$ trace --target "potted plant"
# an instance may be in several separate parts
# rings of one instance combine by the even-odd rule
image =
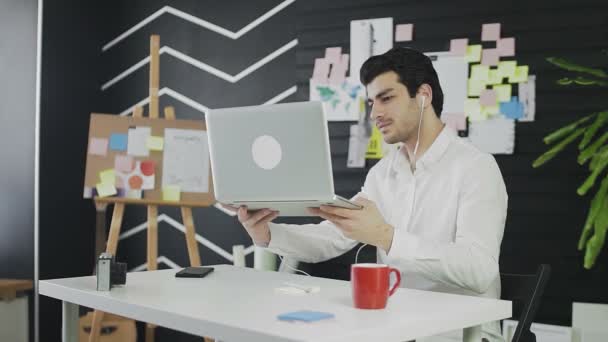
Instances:
[[[578,250],[585,250],[584,261],[584,267],[588,269],[592,268],[604,244],[608,227],[608,164],[608,109],[597,112],[588,114],[581,118],[549,134],[543,139],[545,144],[552,145],[550,149],[536,159],[533,163],[534,168],[539,167],[558,155],[567,146],[578,140],[578,148],[579,152],[577,160],[580,165],[588,164],[589,175],[576,191],[581,197],[591,191],[596,191],[590,203],[588,214],[578,244]],[[557,81],[558,84],[566,86],[572,84],[593,87],[608,87],[608,75],[604,70],[583,66],[561,58],[551,57],[546,59],[554,65],[568,72],[568,76]],[[603,52],[608,55],[608,50]]]

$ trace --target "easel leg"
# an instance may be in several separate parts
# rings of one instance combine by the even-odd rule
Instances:
[[[189,258],[191,266],[201,266],[200,256],[196,239],[196,235],[193,218],[192,211],[191,207],[181,207],[182,219],[185,226],[186,232],[186,239]]]
[[[115,203],[113,213],[109,236],[107,241],[106,252],[110,253],[115,256],[117,247],[120,230],[124,214],[124,210],[125,206],[123,203]],[[89,342],[99,342],[101,323],[103,319],[104,312],[95,309],[91,326],[91,331],[89,337]]]
[[[154,205],[149,205],[147,208],[147,220],[148,224],[147,237],[147,267],[148,271],[157,270],[158,266],[157,262],[158,254],[158,223],[157,219],[158,215],[158,207]],[[146,324],[145,341],[148,342],[154,342],[155,336],[156,325],[150,324]]]

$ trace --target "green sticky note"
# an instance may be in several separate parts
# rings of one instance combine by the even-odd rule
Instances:
[[[471,63],[480,62],[481,58],[482,46],[480,45],[469,45],[468,47],[467,45],[466,53],[464,58],[466,62]]]
[[[526,65],[522,66],[517,66],[515,70],[513,77],[509,77],[509,83],[516,83],[527,82],[528,80],[528,75],[529,67]]]
[[[479,99],[472,99],[470,98],[465,100],[464,110],[467,117],[472,121],[477,121],[485,119],[485,116],[482,115],[480,101],[479,103]]]
[[[485,81],[479,80],[469,79],[468,82],[468,96],[473,96],[471,97],[480,96],[482,92],[486,87]]]
[[[488,82],[486,82],[490,85],[495,85],[500,84],[502,83],[503,77],[501,77],[499,72],[498,69],[489,69]]]
[[[99,197],[106,197],[110,196],[118,194],[117,193],[117,191],[113,184],[114,183],[102,183],[104,182],[96,184],[96,189]]]
[[[488,117],[500,114],[499,106],[497,105],[493,106],[482,106],[481,111],[481,113],[487,117]]]
[[[504,62],[499,62],[498,67],[498,71],[500,76],[503,77],[512,77],[514,74],[517,66],[517,62],[515,61],[502,61]]]
[[[180,200],[180,196],[181,190],[179,186],[164,186],[162,190],[163,200],[168,201],[178,201]]]
[[[485,81],[483,82],[487,83],[489,79],[489,66],[483,65],[478,65],[480,64],[476,65],[473,65],[471,69],[471,79]]]
[[[163,151],[164,141],[163,137],[153,136],[148,136],[146,142],[146,146],[149,150],[154,151]]]
[[[114,169],[106,169],[108,170],[101,171],[99,175],[99,176],[101,183],[109,184],[114,185],[116,180],[116,177]]]
[[[492,87],[495,91],[497,95],[497,101],[502,102],[509,102],[511,99],[511,85],[509,84],[506,84],[502,85],[496,85]]]

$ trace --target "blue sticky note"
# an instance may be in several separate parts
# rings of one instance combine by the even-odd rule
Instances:
[[[506,117],[512,119],[521,119],[524,115],[524,108],[522,103],[518,101],[518,97],[511,97],[511,101],[507,102],[500,102],[500,112]]]
[[[334,315],[330,313],[313,311],[304,310],[302,311],[298,311],[281,314],[277,316],[278,319],[284,321],[299,321],[310,322],[317,321],[334,317]]]
[[[120,151],[126,151],[127,149],[127,134],[122,134],[113,133],[110,137],[110,143],[109,141],[110,148],[111,150]]]

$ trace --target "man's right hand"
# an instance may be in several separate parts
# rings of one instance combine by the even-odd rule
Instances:
[[[268,246],[271,237],[268,223],[275,219],[279,214],[279,212],[268,209],[263,209],[249,212],[245,206],[241,206],[238,210],[237,215],[240,222],[244,227],[255,244],[261,246]]]

